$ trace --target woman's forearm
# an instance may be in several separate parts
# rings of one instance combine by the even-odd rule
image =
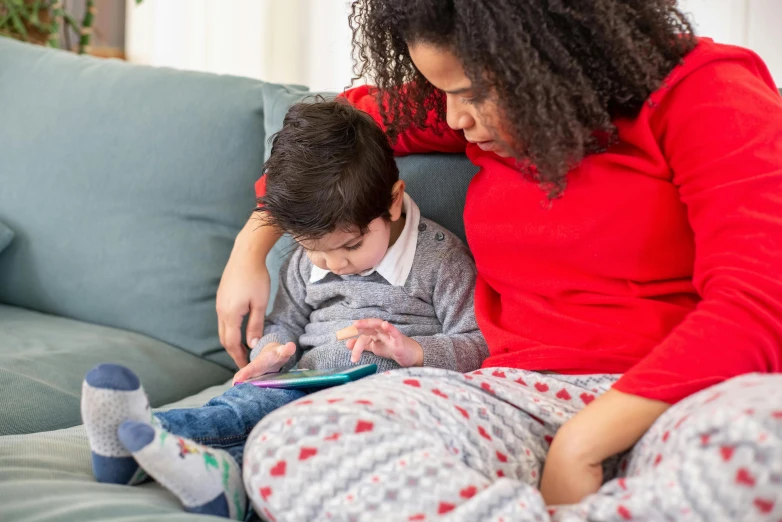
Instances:
[[[233,249],[235,253],[248,253],[260,260],[264,260],[276,242],[282,235],[276,227],[265,225],[263,214],[259,212],[254,211],[236,238]]]
[[[554,438],[546,460],[540,490],[547,504],[551,505],[576,503],[598,490],[602,482],[602,461],[631,448],[670,406],[666,403],[623,393],[612,389],[594,401],[562,426]]]
[[[216,308],[220,341],[240,368],[247,364],[247,351],[242,334],[243,320],[247,317],[246,330],[246,344],[253,344],[251,340],[261,338],[263,334],[264,320],[270,289],[270,280],[265,261],[267,256],[280,235],[276,228],[264,225],[263,216],[255,211],[235,239],[233,249],[222,276],[216,297]]]

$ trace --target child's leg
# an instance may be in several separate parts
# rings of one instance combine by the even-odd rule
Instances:
[[[246,383],[235,387],[199,408],[173,410],[155,414],[162,427],[131,421],[120,424],[119,438],[141,467],[158,482],[176,495],[182,502],[186,511],[240,519],[244,517],[246,502],[241,476],[242,453],[247,436],[258,421],[268,413],[303,396],[303,392],[259,388]]]
[[[244,443],[249,433],[259,421],[269,413],[305,395],[302,391],[280,389],[260,388],[250,384],[242,384],[232,387],[221,395],[212,399],[201,407],[195,408],[175,409],[154,414],[163,429],[173,434],[190,439],[206,446],[224,449],[231,453],[240,465]]]
[[[127,368],[114,364],[101,364],[92,369],[86,376],[82,387],[81,412],[90,446],[93,472],[98,482],[122,484],[134,484],[143,481],[146,476],[140,469],[128,450],[123,446],[117,435],[118,426],[127,419],[151,423],[155,423],[146,395],[136,375]]]
[[[177,496],[187,512],[211,515],[240,520],[245,516],[247,502],[242,482],[240,465],[228,451],[208,447],[172,434],[158,427],[135,421],[126,421],[119,427],[119,437],[141,467],[154,479]]]

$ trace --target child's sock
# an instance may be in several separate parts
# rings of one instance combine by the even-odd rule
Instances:
[[[206,447],[187,439],[171,434],[164,430],[141,422],[128,421],[121,424],[118,431],[119,438],[140,465],[150,476],[177,496],[181,501],[186,512],[214,515],[239,520],[244,518],[247,501],[239,466],[230,454],[223,450]]]
[[[153,416],[146,396],[137,376],[130,370],[122,366],[114,364],[101,364],[92,369],[85,377],[82,388],[81,411],[90,446],[93,472],[98,482],[122,484],[136,484],[146,480],[146,475],[120,441],[117,434],[118,426],[126,420],[137,420],[157,424],[157,420]]]

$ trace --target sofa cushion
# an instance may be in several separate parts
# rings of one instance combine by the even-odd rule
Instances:
[[[2,252],[10,243],[14,236],[14,232],[0,221],[0,252]]]
[[[218,342],[214,297],[235,237],[253,209],[253,184],[261,172],[264,146],[262,83],[251,79],[134,66],[123,62],[99,60],[23,44],[0,37],[0,138],[3,154],[0,219],[16,232],[16,238],[0,258],[0,302],[138,332],[199,355],[223,351]]]
[[[4,522],[18,522],[34,520],[41,522],[133,521],[200,522],[223,521],[227,519],[184,513],[177,498],[152,481],[135,487],[96,483],[91,472],[88,441],[82,425],[73,428],[27,435],[15,435],[0,437],[0,500],[0,519]],[[226,390],[227,384],[211,388],[180,402],[166,407],[197,407]],[[150,388],[150,382],[142,375],[142,381],[146,389]]]
[[[35,432],[73,426],[80,423],[80,400],[82,380],[87,371],[100,362],[116,362],[131,367],[140,377],[154,407],[189,395],[209,386],[227,380],[232,374],[226,369],[163,343],[139,334],[80,322],[13,307],[0,305],[0,420],[0,435]]]
[[[267,141],[264,156],[264,161],[269,159],[271,148],[271,140],[274,134],[281,129],[283,120],[288,110],[294,104],[309,99],[313,98],[314,94],[307,87],[293,84],[286,84],[264,83],[262,88],[264,103],[264,128]],[[319,93],[326,98],[332,98],[336,95],[332,93]]]

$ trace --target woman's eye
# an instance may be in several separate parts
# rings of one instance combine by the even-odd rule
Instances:
[[[354,251],[360,249],[363,243],[364,242],[360,242],[354,245],[350,246],[343,247],[348,251]]]
[[[471,105],[475,103],[475,100],[472,98],[462,98],[460,99],[461,103]]]

